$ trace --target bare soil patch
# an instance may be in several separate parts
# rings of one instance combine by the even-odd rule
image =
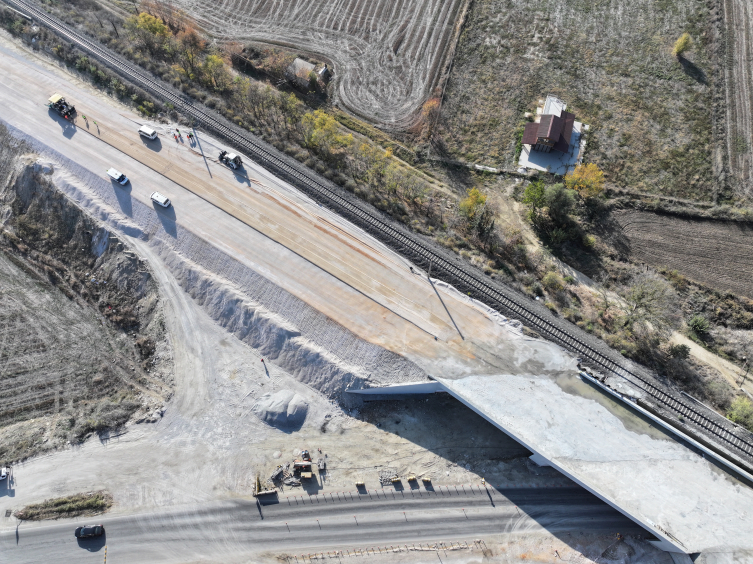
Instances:
[[[550,93],[561,97],[582,123],[590,124],[586,160],[597,163],[606,172],[609,183],[646,192],[712,201],[717,195],[712,176],[711,141],[711,64],[707,52],[709,20],[706,4],[695,0],[643,0],[627,3],[584,0],[479,0],[472,5],[458,46],[441,113],[439,131],[448,157],[489,166],[513,167],[517,138],[525,122],[524,112],[534,110],[538,101]],[[672,44],[683,31],[690,31],[696,46],[681,64],[671,53]]]
[[[753,298],[753,226],[742,223],[690,220],[636,211],[615,212],[615,217],[628,243],[627,248],[632,259],[659,268],[674,270],[691,279],[718,290],[731,292]]]
[[[15,512],[15,516],[21,520],[34,520],[55,519],[63,517],[70,518],[80,516],[98,515],[105,512],[111,508],[113,503],[112,495],[103,491],[84,493],[59,498],[49,499],[41,503],[29,505]]]
[[[22,145],[13,145],[6,132],[2,132],[6,142],[0,150],[0,215],[3,219],[0,235],[0,392],[0,461],[15,461],[46,450],[81,440],[93,432],[104,432],[124,424],[135,412],[149,413],[162,406],[170,394],[171,366],[169,346],[165,338],[158,288],[145,264],[132,254],[118,240],[59,193],[49,179],[50,168],[34,163],[34,155],[26,154]]]
[[[255,41],[289,47],[320,55],[334,62],[339,102],[351,111],[369,120],[389,125],[408,121],[437,83],[448,53],[455,42],[457,19],[465,0],[414,0],[398,3],[382,0],[371,2],[356,0],[334,3],[321,0],[297,0],[281,3],[266,0],[252,3],[241,0],[223,0],[217,3],[198,3],[185,1],[177,2],[212,35],[227,40]]]

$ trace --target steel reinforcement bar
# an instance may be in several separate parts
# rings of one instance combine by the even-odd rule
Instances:
[[[180,94],[149,73],[73,29],[37,6],[24,0],[2,0],[7,4],[29,15],[104,63],[133,83],[171,104],[179,111],[194,119],[252,157],[275,174],[282,177],[315,199],[358,225],[393,248],[427,266],[461,289],[472,294],[509,317],[515,318],[534,328],[545,337],[578,354],[603,370],[624,378],[641,389],[665,409],[686,419],[716,438],[728,451],[753,459],[753,442],[732,432],[724,425],[696,409],[681,398],[670,395],[647,379],[627,369],[579,338],[534,311],[512,292],[491,285],[475,272],[453,263],[409,234],[396,227],[360,202],[350,200],[342,195],[334,185],[330,185],[297,163],[291,163],[275,149],[258,140],[250,133],[233,126],[218,114]]]

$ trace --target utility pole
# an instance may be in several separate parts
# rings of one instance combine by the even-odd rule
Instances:
[[[740,385],[741,390],[743,386],[747,376],[749,369],[749,363],[747,357],[743,357],[745,370],[742,381]]]

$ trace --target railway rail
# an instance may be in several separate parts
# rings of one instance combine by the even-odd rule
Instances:
[[[247,132],[233,126],[218,114],[182,95],[146,71],[129,62],[47,13],[38,6],[25,0],[2,0],[18,11],[24,12],[101,61],[133,83],[171,104],[179,111],[201,124],[256,160],[270,171],[283,178],[316,200],[359,226],[397,251],[446,279],[455,286],[498,310],[504,315],[519,320],[547,338],[575,353],[600,370],[622,377],[648,395],[658,406],[702,430],[733,456],[732,461],[739,465],[738,457],[753,461],[753,441],[728,423],[722,417],[704,413],[678,395],[668,393],[648,379],[626,368],[555,321],[544,317],[511,290],[493,286],[473,270],[453,262],[395,225],[365,204],[345,197],[335,185],[331,185]]]

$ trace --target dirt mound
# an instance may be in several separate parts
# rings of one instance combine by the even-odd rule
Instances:
[[[614,214],[628,242],[629,253],[634,261],[642,261],[654,267],[676,270],[688,278],[722,291],[728,290],[738,294],[753,298],[753,225],[747,224],[705,220],[691,220],[636,211],[622,211]]]
[[[289,390],[280,390],[276,392],[265,394],[254,405],[252,409],[259,418],[269,425],[287,431],[298,430],[303,424],[306,418],[308,411],[308,405],[304,398],[297,394]]]
[[[119,240],[62,195],[49,179],[53,169],[35,163],[27,147],[10,139],[3,129],[0,139],[0,198],[0,333],[5,335],[0,355],[0,460],[12,461],[86,437],[90,433],[122,425],[138,409],[152,410],[169,398],[172,373],[169,348],[165,339],[158,290],[145,264],[126,249]]]

